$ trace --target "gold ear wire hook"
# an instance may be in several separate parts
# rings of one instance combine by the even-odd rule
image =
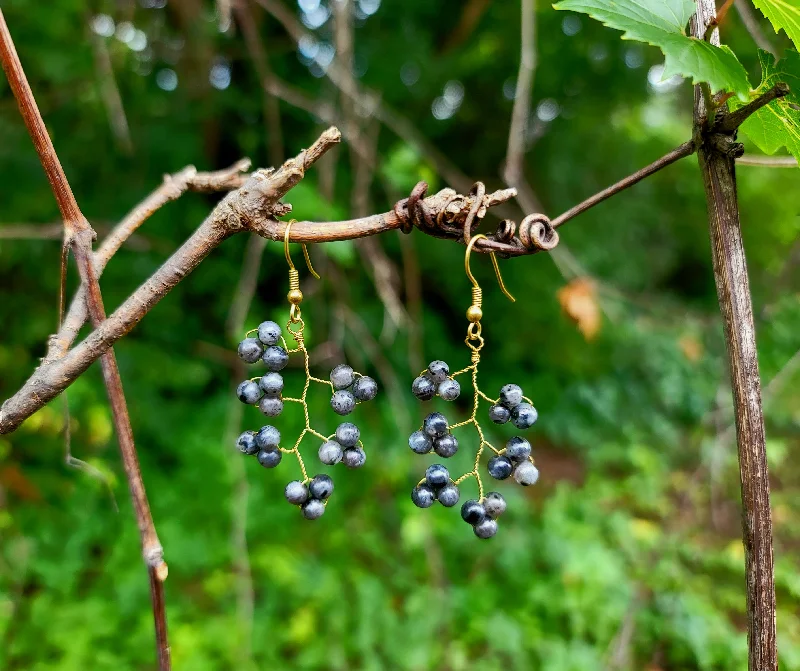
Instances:
[[[485,235],[481,234],[477,234],[471,238],[467,246],[465,257],[465,267],[466,273],[474,288],[479,289],[478,283],[471,271],[470,266],[470,255],[475,244],[478,239],[487,239]],[[515,298],[509,293],[504,284],[501,274],[496,256],[494,252],[490,252],[492,262],[499,285],[503,293],[510,301],[515,302]]]
[[[287,223],[284,238],[284,249],[286,260],[289,266],[290,271],[296,271],[289,250],[289,241],[291,226],[297,221],[293,219]],[[307,246],[305,243],[301,243],[301,245],[307,266],[311,274],[317,279],[321,279],[319,275],[312,266]]]

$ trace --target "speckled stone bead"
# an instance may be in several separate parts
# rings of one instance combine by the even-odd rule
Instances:
[[[249,405],[255,405],[264,395],[257,382],[249,380],[245,380],[238,385],[236,392],[237,397],[240,401]]]
[[[278,372],[270,372],[261,377],[259,382],[259,386],[266,396],[271,397],[278,397],[281,395],[284,385],[283,377]]]
[[[319,518],[325,513],[325,505],[321,500],[315,499],[310,499],[300,507],[304,518],[310,520],[314,520]]]
[[[538,411],[530,404],[526,402],[523,402],[514,407],[511,414],[512,421],[515,426],[520,429],[523,430],[530,428],[538,419]]]
[[[487,466],[490,476],[496,479],[501,480],[508,478],[511,474],[513,470],[513,465],[510,459],[503,455],[496,455],[490,459]]]
[[[453,484],[448,484],[437,492],[437,499],[444,507],[453,507],[459,502],[460,494],[458,487]]]
[[[428,377],[423,375],[416,378],[415,379],[412,384],[412,392],[416,398],[422,401],[427,401],[433,399],[436,394],[436,384]]]
[[[508,422],[511,415],[511,411],[503,405],[497,404],[490,407],[489,412],[489,419],[496,424],[504,424]]]
[[[366,461],[366,453],[359,447],[352,447],[345,450],[344,449],[342,461],[347,468],[355,469],[363,467]]]
[[[279,464],[282,458],[282,453],[277,450],[262,450],[258,451],[257,458],[260,464],[266,468],[273,468]]]
[[[313,498],[323,500],[327,498],[332,494],[334,487],[333,480],[327,475],[321,474],[315,476],[310,482],[308,486],[309,492]]]
[[[345,448],[349,447],[353,447],[358,443],[360,435],[360,431],[356,425],[350,422],[344,422],[337,427],[335,433],[336,441]]]
[[[272,417],[276,417],[280,415],[283,409],[283,403],[280,398],[268,397],[263,397],[258,405],[259,409],[265,416]]]
[[[524,437],[516,436],[510,439],[506,444],[506,456],[515,462],[520,462],[528,459],[531,454],[531,445]]]
[[[461,515],[462,519],[473,526],[483,521],[486,515],[486,512],[483,505],[479,501],[472,499],[473,500],[468,500],[461,506]]]
[[[496,535],[498,527],[497,522],[490,518],[486,518],[482,521],[474,526],[474,532],[477,537],[483,539],[487,539]]]
[[[258,327],[258,338],[264,345],[271,346],[278,342],[282,334],[281,327],[273,321],[264,321]]]
[[[350,391],[344,390],[339,390],[334,392],[330,402],[331,407],[338,415],[342,416],[350,414],[355,407],[356,403],[354,396]]]
[[[450,482],[450,478],[448,470],[442,464],[433,464],[427,468],[425,476],[427,484],[435,490],[440,489],[445,486]]]
[[[413,489],[411,495],[412,502],[419,508],[430,508],[436,500],[436,494],[432,488],[425,484],[421,484]]]
[[[255,439],[260,449],[273,450],[277,449],[280,443],[281,435],[278,429],[272,426],[268,425],[261,428],[256,434]]]
[[[439,438],[433,439],[433,448],[436,454],[444,458],[450,458],[457,453],[459,446],[458,440],[451,434],[447,434]]]
[[[289,360],[289,356],[287,352],[283,347],[277,346],[270,346],[265,349],[262,358],[267,370],[276,372],[285,368]]]
[[[441,360],[435,360],[430,363],[428,367],[428,372],[431,379],[437,384],[443,382],[449,376],[449,367],[447,363]]]
[[[344,364],[339,364],[330,372],[330,380],[335,390],[341,390],[346,389],[352,385],[354,381],[354,372],[351,366]]]
[[[539,477],[539,471],[531,462],[526,461],[519,464],[514,470],[514,479],[521,485],[526,486],[530,486],[536,483]]]
[[[351,390],[355,398],[359,401],[368,401],[372,400],[377,396],[378,390],[378,384],[372,377],[366,376],[361,376],[355,380]]]
[[[507,384],[502,387],[500,391],[500,403],[510,409],[512,409],[520,403],[522,402],[523,392],[520,386],[515,384]]]
[[[503,496],[497,492],[489,492],[484,499],[483,505],[487,515],[492,518],[495,519],[500,516],[505,512],[507,505]]]
[[[245,454],[250,455],[256,454],[260,447],[257,445],[255,432],[251,431],[246,431],[239,436],[236,444],[239,451]]]
[[[238,344],[238,354],[241,359],[247,363],[256,363],[262,355],[263,351],[261,343],[255,338],[246,338]]]
[[[340,462],[343,457],[343,450],[340,444],[333,439],[322,444],[319,449],[318,455],[321,462],[326,465],[332,466]]]
[[[300,481],[295,480],[288,483],[285,488],[284,494],[287,501],[292,504],[299,505],[307,501],[309,497],[308,487]]]
[[[418,454],[428,454],[433,448],[433,444],[431,438],[422,431],[418,430],[411,434],[408,441],[409,446],[412,451]]]
[[[426,434],[433,438],[441,437],[447,434],[449,430],[449,426],[446,417],[441,413],[435,412],[428,415],[423,422],[423,429]]]
[[[451,379],[447,379],[439,384],[437,389],[437,393],[439,397],[446,401],[452,401],[458,398],[460,394],[460,384],[455,380]]]

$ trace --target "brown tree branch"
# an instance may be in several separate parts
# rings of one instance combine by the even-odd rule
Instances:
[[[25,75],[3,15],[0,9],[0,54],[3,66],[38,155],[49,180],[64,221],[65,243],[69,244],[75,257],[83,285],[86,287],[88,312],[93,324],[98,327],[106,318],[100,289],[92,258],[92,242],[95,235],[79,208],[51,141]],[[149,573],[159,669],[165,671],[171,668],[164,601],[163,582],[167,576],[167,566],[163,558],[163,551],[154,526],[142,478],[120,375],[113,349],[109,348],[101,357],[102,372],[112,410],[112,414],[141,537],[143,556]]]
[[[748,618],[748,668],[752,671],[777,671],[778,664],[770,494],[760,382],[752,304],[738,208],[734,156],[736,151],[725,150],[724,141],[732,144],[732,137],[706,130],[709,111],[699,87],[695,87],[694,123],[696,135],[701,138],[698,154],[707,200],[715,280],[724,326],[735,412],[743,512],[743,541],[745,552],[746,598]],[[696,38],[706,34],[708,25],[714,23],[716,11],[714,0],[697,0],[697,11],[691,22],[692,33]],[[716,127],[741,123],[741,117],[727,123],[725,115]],[[718,31],[712,31],[712,43],[719,45]]]
[[[248,177],[242,173],[249,169],[251,162],[247,159],[243,159],[226,169],[207,173],[198,173],[192,165],[172,175],[165,175],[162,184],[130,212],[108,235],[93,254],[93,261],[97,275],[101,275],[107,263],[136,230],[159,209],[166,204],[177,199],[187,191],[206,193],[238,189]],[[71,346],[85,322],[87,315],[84,286],[81,286],[74,297],[63,323],[58,333],[50,338],[45,361],[62,357]]]
[[[19,392],[0,407],[0,433],[7,433],[16,429],[21,422],[65,389],[114,343],[133,328],[138,321],[225,239],[238,232],[250,230],[270,239],[277,239],[276,229],[285,229],[285,225],[273,218],[288,213],[292,207],[279,201],[300,180],[308,167],[340,140],[338,129],[330,128],[314,144],[276,170],[261,170],[254,173],[242,187],[224,198],[195,232],[159,269],[85,339],[61,358],[43,362]]]
[[[790,91],[789,86],[785,83],[779,82],[757,98],[745,105],[731,112],[723,114],[722,118],[716,125],[714,130],[725,133],[729,133],[735,131],[747,118],[760,109],[774,100],[778,98],[786,96]]]

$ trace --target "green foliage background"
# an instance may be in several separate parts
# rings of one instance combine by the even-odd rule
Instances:
[[[473,263],[485,292],[483,385],[490,395],[505,382],[518,381],[535,401],[541,418],[530,434],[542,478],[532,491],[498,484],[510,507],[496,539],[479,543],[451,509],[415,510],[407,495],[429,460],[409,453],[404,438],[427,411],[407,392],[411,379],[430,358],[444,357],[456,368],[467,364],[463,312],[470,301],[460,246],[414,235],[387,234],[379,240],[395,268],[410,322],[393,329],[355,245],[344,243],[311,252],[324,280],[306,285],[310,341],[322,375],[341,357],[380,380],[385,394],[353,415],[365,436],[370,460],[361,472],[333,471],[337,490],[323,520],[310,524],[282,500],[282,486],[298,474],[288,458],[273,472],[241,457],[225,439],[233,407],[226,322],[248,241],[241,235],[225,243],[116,346],[151,506],[170,566],[167,592],[172,650],[176,669],[625,669],[738,670],[746,667],[746,628],[737,462],[721,326],[715,295],[702,187],[695,160],[688,158],[563,227],[560,263],[543,254],[501,263],[516,304],[504,302],[485,259]],[[202,170],[222,167],[245,155],[267,165],[261,91],[238,28],[220,33],[214,4],[199,0],[97,2],[6,0],[2,7],[73,190],[90,220],[105,231],[170,173],[192,163]],[[152,620],[139,543],[98,368],[94,366],[70,390],[72,452],[104,473],[105,481],[65,466],[61,401],[55,401],[0,443],[0,669],[154,669]],[[618,33],[588,19],[537,3],[538,58],[533,107],[546,100],[558,105],[554,120],[535,119],[526,172],[547,213],[554,215],[687,139],[691,126],[691,88],[649,85],[648,72],[662,60],[657,49],[620,41]],[[519,4],[494,1],[463,40],[445,49],[465,8],[482,2],[360,1],[377,12],[357,22],[355,47],[358,75],[468,175],[500,188],[513,86],[519,59]],[[781,669],[800,670],[800,471],[796,458],[800,421],[798,237],[800,206],[797,170],[739,169],[742,217],[758,332],[772,482]],[[59,242],[0,238],[0,397],[10,396],[34,369],[56,321]],[[4,79],[0,83],[0,225],[55,223],[58,211]],[[101,281],[110,312],[202,221],[215,199],[188,194],[155,215],[109,265]],[[379,136],[379,167],[370,195],[376,212],[386,210],[420,178],[446,186],[424,155],[383,127]],[[130,129],[133,150],[126,152],[109,126],[90,21],[101,12],[144,31],[150,46],[138,53],[114,37],[104,38]],[[253,14],[276,74],[319,102],[339,103],[330,81],[310,75],[283,29],[254,5]],[[347,218],[353,177],[346,148],[335,157],[335,187],[326,199],[317,169],[289,197],[298,218]],[[268,245],[247,325],[285,317],[286,272],[280,245]],[[577,275],[595,278],[603,325],[590,342],[563,313],[556,293]],[[280,103],[285,156],[309,144],[323,126],[305,111]],[[760,79],[756,53],[733,11],[722,30],[755,83]],[[430,106],[450,80],[463,85],[463,102],[450,119],[434,119]],[[209,66],[229,64],[232,84],[221,91],[208,85]],[[331,431],[335,420],[323,392],[311,410]],[[179,86],[167,92],[156,84],[163,68],[175,69]],[[278,423],[285,436],[301,425],[302,417],[287,410]],[[241,429],[261,426],[258,411],[246,408]],[[423,284],[421,306],[406,288],[416,278]],[[247,553],[243,553],[234,529],[246,523]],[[401,80],[402,68],[419,76],[410,87]],[[330,40],[331,20],[316,32]],[[468,454],[452,460],[468,469]],[[497,442],[511,433],[492,429]],[[450,415],[466,416],[463,402]]]

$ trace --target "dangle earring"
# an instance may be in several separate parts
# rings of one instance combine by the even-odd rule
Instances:
[[[503,480],[512,476],[522,486],[534,485],[540,475],[531,456],[531,444],[522,436],[512,437],[501,451],[496,449],[486,438],[478,418],[480,399],[489,404],[488,418],[497,425],[510,421],[520,430],[528,429],[536,422],[538,413],[519,385],[507,384],[501,388],[498,399],[489,398],[478,386],[478,368],[484,341],[482,334],[482,291],[470,269],[470,255],[477,240],[486,237],[480,234],[470,238],[465,255],[465,271],[472,285],[472,303],[465,314],[469,323],[465,342],[471,353],[471,365],[452,374],[447,363],[441,360],[434,361],[412,382],[412,392],[420,401],[428,401],[437,396],[446,401],[454,401],[460,394],[460,384],[455,378],[470,372],[473,390],[472,412],[468,419],[450,426],[447,419],[441,412],[433,412],[426,417],[420,429],[411,434],[408,442],[411,450],[418,454],[433,452],[443,458],[450,458],[459,450],[459,441],[451,431],[470,425],[474,427],[478,440],[473,469],[454,480],[445,466],[437,463],[428,467],[424,477],[412,491],[412,502],[420,508],[428,508],[437,501],[446,507],[454,507],[460,500],[459,485],[470,478],[475,478],[478,488],[478,498],[465,501],[461,508],[462,519],[471,525],[479,538],[490,538],[497,533],[497,519],[506,509],[506,501],[499,492],[484,493],[484,486],[479,469],[482,456],[487,448],[493,453],[487,464],[488,473],[493,478]],[[492,251],[491,258],[500,288],[508,299],[515,300],[504,286],[496,257]]]
[[[307,396],[312,381],[329,387],[332,393],[330,404],[336,415],[349,415],[358,403],[374,399],[379,389],[375,380],[356,372],[346,364],[337,365],[326,380],[312,376],[304,336],[305,323],[301,314],[302,293],[299,284],[299,275],[289,254],[289,240],[292,221],[287,224],[284,239],[284,250],[289,269],[289,291],[286,297],[291,307],[286,328],[295,344],[291,349],[283,336],[281,327],[275,321],[265,321],[246,333],[238,348],[239,357],[248,364],[263,362],[267,370],[263,375],[243,381],[236,390],[237,397],[245,404],[256,406],[267,418],[281,415],[285,403],[296,403],[303,407],[304,427],[291,448],[281,447],[281,434],[275,426],[267,425],[256,431],[246,431],[238,437],[237,446],[242,453],[256,456],[262,467],[273,468],[281,462],[283,454],[294,454],[303,478],[290,482],[283,491],[288,502],[299,507],[305,519],[316,519],[322,516],[334,486],[332,478],[322,473],[309,478],[299,447],[307,434],[322,441],[318,454],[321,463],[332,466],[342,461],[348,468],[361,468],[367,460],[358,427],[350,422],[342,422],[329,437],[311,427]],[[292,354],[302,354],[305,379],[300,397],[283,396],[284,380],[280,372],[286,367]],[[308,269],[315,278],[320,279],[311,264],[307,248],[303,243],[302,248]]]

